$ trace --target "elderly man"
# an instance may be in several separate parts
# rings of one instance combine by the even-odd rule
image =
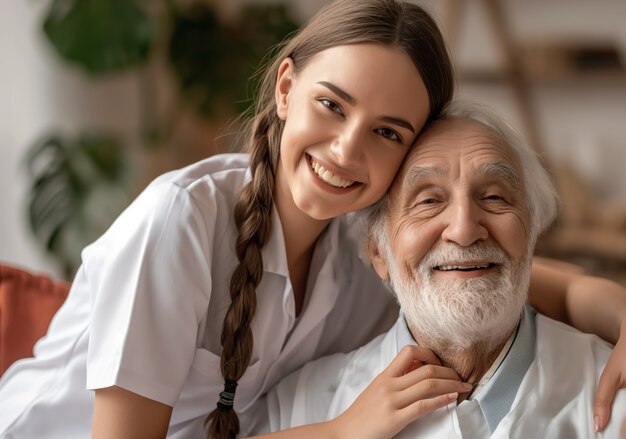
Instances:
[[[387,197],[368,212],[369,258],[380,277],[388,282],[399,301],[402,313],[394,327],[358,351],[327,357],[312,363],[284,380],[267,397],[272,431],[335,418],[346,410],[406,344],[430,348],[443,365],[455,371],[462,381],[475,384],[469,393],[462,394],[449,405],[427,414],[407,426],[397,437],[408,438],[467,438],[510,437],[519,438],[596,437],[591,405],[599,376],[610,353],[610,346],[595,336],[585,334],[535,313],[526,304],[532,255],[536,239],[556,217],[557,203],[554,188],[533,152],[514,139],[508,128],[481,110],[456,107],[429,127],[409,154]],[[620,419],[616,414],[601,437],[619,437]],[[625,392],[618,392],[613,414],[625,413]]]

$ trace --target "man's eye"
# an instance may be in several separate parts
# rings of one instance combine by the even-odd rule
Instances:
[[[496,194],[491,194],[484,197],[485,200],[498,201],[502,201],[506,200],[501,196]]]
[[[402,142],[402,138],[400,137],[398,133],[391,129],[386,127],[382,127],[384,128],[379,128],[375,130],[378,133],[382,136],[388,139],[399,142]]]
[[[437,199],[433,198],[426,198],[422,200],[420,200],[418,204],[423,205],[429,205],[437,203]]]
[[[341,115],[343,115],[342,109],[341,108],[337,103],[330,99],[326,98],[319,98],[318,101],[320,102],[331,111]]]

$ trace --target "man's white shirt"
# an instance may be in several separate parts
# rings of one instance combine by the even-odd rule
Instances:
[[[402,431],[396,438],[618,438],[626,409],[626,391],[619,391],[613,406],[613,415],[605,433],[595,433],[593,414],[593,402],[599,378],[611,352],[611,346],[594,335],[585,334],[539,314],[527,307],[509,347],[505,346],[503,358],[482,388],[476,390],[471,398],[459,404],[455,402],[420,418]],[[379,373],[386,367],[406,344],[415,344],[402,315],[393,328],[363,347],[347,354],[337,354],[312,362],[286,378],[259,403],[258,412],[268,411],[268,423],[265,428],[273,431],[332,419],[345,411]]]

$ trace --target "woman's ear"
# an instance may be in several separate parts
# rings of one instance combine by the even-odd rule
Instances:
[[[286,58],[280,63],[275,90],[275,100],[278,117],[282,120],[286,120],[289,100],[289,94],[293,85],[294,73],[294,64],[292,58]]]
[[[368,252],[370,260],[375,270],[379,276],[383,280],[389,280],[389,271],[386,259],[383,255],[378,245],[374,241],[374,240],[371,236],[368,240]]]

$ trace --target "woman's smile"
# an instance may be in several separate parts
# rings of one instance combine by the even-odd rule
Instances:
[[[351,190],[363,184],[352,177],[321,160],[313,158],[308,154],[304,154],[311,170],[314,175],[314,181],[321,183],[320,187],[330,190],[340,190],[332,193],[343,193]]]
[[[277,193],[277,197],[289,197],[291,201],[277,200],[277,206],[292,205],[310,218],[325,220],[369,206],[380,199],[391,183],[415,136],[426,120],[429,109],[428,94],[418,72],[410,58],[402,51],[374,44],[354,44],[330,48],[315,55],[302,70],[297,70],[289,59],[284,62],[277,83],[277,113],[285,123],[281,138],[280,163],[283,172],[277,174],[283,181],[277,184],[286,190]]]

